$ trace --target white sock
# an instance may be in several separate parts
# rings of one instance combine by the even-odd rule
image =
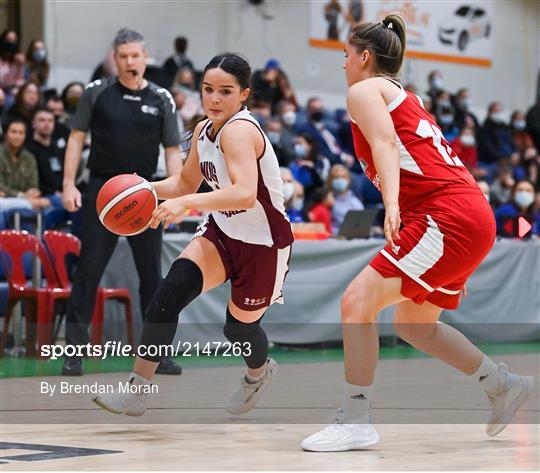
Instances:
[[[367,386],[362,386],[350,384],[345,381],[342,404],[343,411],[347,420],[352,423],[359,423],[361,424],[370,423],[370,409],[373,385]]]
[[[478,369],[470,377],[474,383],[480,387],[483,390],[489,393],[496,393],[499,389],[499,366],[488,357],[485,354],[482,362]]]
[[[264,372],[262,373],[258,376],[252,376],[247,373],[246,372],[245,378],[248,383],[253,384],[263,379],[266,374],[267,367],[267,363],[266,362]]]
[[[151,381],[137,374],[132,372],[129,377],[129,382],[135,385],[148,385],[152,384]]]

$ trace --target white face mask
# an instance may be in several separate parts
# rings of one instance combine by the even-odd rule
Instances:
[[[432,87],[439,90],[443,89],[443,85],[444,85],[442,78],[438,76],[434,76],[431,83]]]
[[[466,146],[473,146],[476,144],[475,137],[472,135],[466,134],[468,135],[463,135],[460,137],[460,141]]]
[[[291,207],[291,208],[297,211],[301,211],[303,209],[304,203],[304,199],[302,198],[295,198],[292,200]]]
[[[526,127],[526,121],[524,120],[514,120],[513,123],[514,128],[521,131],[522,129],[523,131]]]
[[[295,112],[291,110],[287,111],[282,114],[282,119],[284,123],[288,126],[291,126],[295,124],[296,120],[296,112]]]
[[[520,208],[525,209],[527,208],[533,203],[534,199],[534,195],[532,192],[526,191],[517,191],[514,199]]]
[[[483,194],[487,201],[488,202],[490,202],[490,195],[489,193],[487,194]]]
[[[292,197],[294,194],[295,189],[294,188],[294,183],[290,182],[287,182],[283,184],[284,201],[289,201]]]
[[[504,116],[502,112],[495,112],[491,114],[490,115],[491,120],[499,123],[503,123],[504,121]]]

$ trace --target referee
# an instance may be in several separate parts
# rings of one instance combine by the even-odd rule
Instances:
[[[168,175],[180,173],[182,165],[179,145],[181,140],[175,115],[175,104],[169,92],[144,79],[144,75],[148,56],[143,37],[137,32],[127,29],[120,29],[113,42],[114,56],[119,76],[94,81],[87,86],[76,111],[66,151],[63,185],[63,202],[66,209],[72,212],[83,206],[82,250],[67,311],[66,343],[74,345],[86,345],[89,341],[88,329],[96,298],[96,290],[117,243],[118,236],[110,232],[100,223],[96,210],[96,197],[103,184],[111,177],[125,173],[135,173],[149,180],[156,170],[160,143],[164,146]],[[142,318],[161,279],[161,258],[162,230],[149,230],[128,238],[140,281],[139,289]],[[91,131],[91,148],[87,166],[90,171],[90,178],[85,198],[81,200],[81,195],[74,183],[86,133]],[[62,374],[76,376],[83,374],[82,359],[77,356],[64,359]],[[163,358],[157,372],[163,374],[181,374],[181,367],[168,358]]]

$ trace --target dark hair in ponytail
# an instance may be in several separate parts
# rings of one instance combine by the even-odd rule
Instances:
[[[406,31],[405,22],[399,13],[391,13],[384,18],[382,22],[378,23],[363,23],[355,25],[351,30],[348,41],[359,53],[368,49],[375,58],[376,70],[379,74],[393,77],[397,75],[402,65],[406,46]]]
[[[243,89],[250,88],[251,70],[248,60],[237,53],[223,53],[212,58],[203,70],[203,80],[206,72],[212,69],[218,68],[235,77],[242,91]],[[207,119],[206,115],[195,118],[188,126],[183,143],[187,144],[191,139],[193,133],[197,125],[201,122]]]
[[[239,85],[242,90],[250,87],[251,71],[250,65],[246,59],[240,55],[235,53],[226,53],[213,57],[204,69],[203,76],[208,70],[216,68],[221,69],[227,73],[232,75],[236,78]]]

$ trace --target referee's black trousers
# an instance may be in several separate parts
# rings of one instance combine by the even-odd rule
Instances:
[[[80,258],[74,278],[71,297],[67,309],[66,343],[74,345],[86,345],[89,341],[89,326],[96,299],[96,292],[101,279],[118,241],[118,236],[108,231],[101,223],[96,212],[96,198],[101,187],[107,180],[91,176],[83,206],[84,217],[82,235],[82,245]],[[139,278],[139,289],[141,312],[143,319],[153,294],[161,279],[161,257],[162,231],[160,226],[157,230],[149,229],[138,235],[127,238],[131,248]]]

